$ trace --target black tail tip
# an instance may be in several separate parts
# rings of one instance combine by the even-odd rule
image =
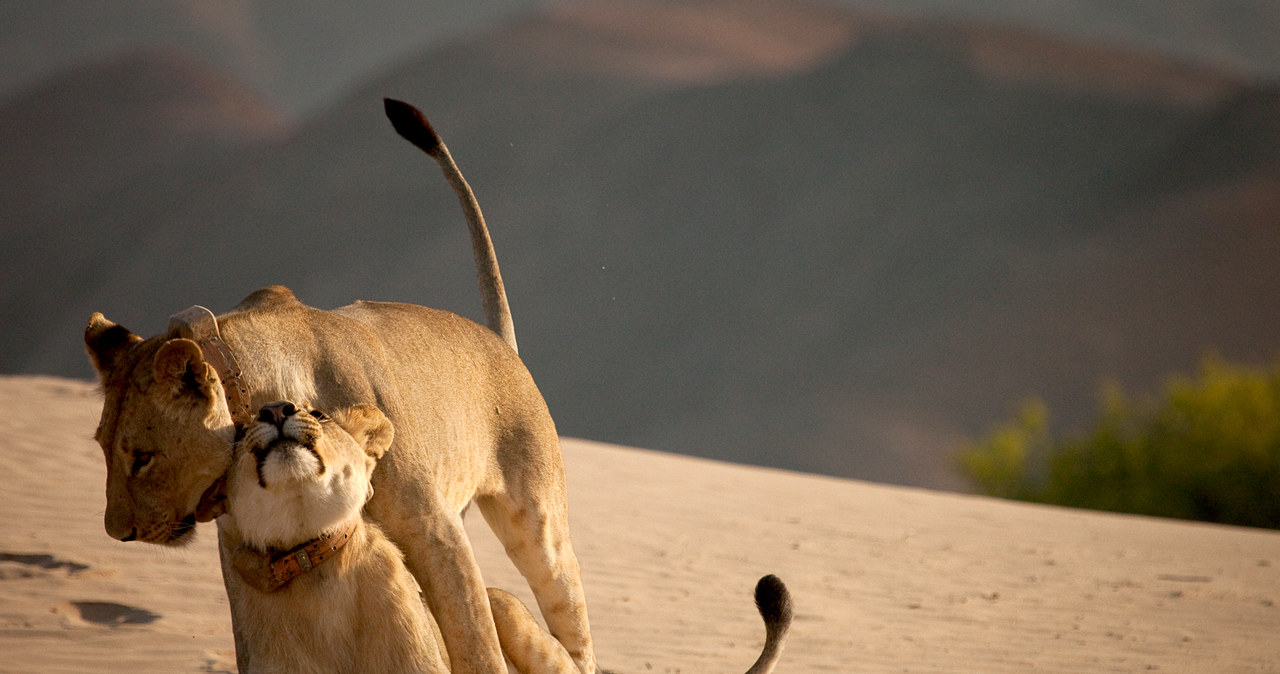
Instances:
[[[440,139],[422,112],[410,104],[390,98],[384,98],[384,107],[386,116],[391,122],[396,132],[401,136],[429,154],[436,152],[440,145]]]
[[[786,585],[776,576],[771,574],[763,577],[757,583],[754,595],[757,608],[766,624],[784,626],[791,622],[793,611],[791,597]]]

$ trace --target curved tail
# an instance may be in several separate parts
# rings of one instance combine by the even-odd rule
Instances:
[[[789,630],[793,615],[791,596],[785,585],[776,575],[766,575],[759,580],[755,589],[755,601],[766,628],[766,640],[760,656],[746,674],[770,674],[781,655],[786,636]]]
[[[394,99],[384,98],[385,112],[397,133],[431,156],[440,167],[459,200],[468,224],[481,295],[486,324],[514,349],[518,351],[513,322],[493,245],[478,202],[443,142],[422,113],[412,105]]]

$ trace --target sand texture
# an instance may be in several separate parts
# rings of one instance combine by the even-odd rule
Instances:
[[[797,614],[779,672],[1266,672],[1280,669],[1280,533],[1067,510],[753,468],[566,439],[564,449],[571,491],[571,523],[584,574],[599,660],[617,672],[742,672],[754,661],[764,637],[749,594],[758,576],[773,572],[789,583]],[[87,381],[5,376],[0,381],[0,468],[6,476],[0,496],[0,670],[8,672],[161,672],[234,670],[233,650],[212,525],[203,525],[196,542],[182,551],[113,541],[102,530],[105,472],[101,451],[91,438],[101,402]],[[488,583],[531,596],[478,515],[467,520]]]

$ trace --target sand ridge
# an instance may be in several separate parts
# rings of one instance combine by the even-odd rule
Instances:
[[[754,660],[764,637],[749,594],[758,576],[775,572],[787,582],[796,601],[796,619],[779,672],[1108,672],[1280,672],[1280,533],[1069,510],[755,468],[567,439],[564,444],[575,546],[581,559],[598,655],[603,666],[622,672],[742,672]],[[0,490],[0,672],[233,671],[234,661],[227,604],[219,574],[213,526],[203,525],[195,543],[181,551],[112,541],[102,529],[105,472],[101,452],[91,438],[101,401],[89,382],[42,377],[0,377],[0,467],[8,477]],[[467,523],[488,583],[515,591],[527,603],[532,597],[479,517],[471,514]]]

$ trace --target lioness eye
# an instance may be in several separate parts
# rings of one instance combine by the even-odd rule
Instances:
[[[312,410],[310,413],[314,418],[320,421],[326,421],[330,418],[323,411],[317,410]]]
[[[132,468],[132,473],[136,474],[143,468],[150,463],[154,456],[154,452],[134,452],[134,462]]]

